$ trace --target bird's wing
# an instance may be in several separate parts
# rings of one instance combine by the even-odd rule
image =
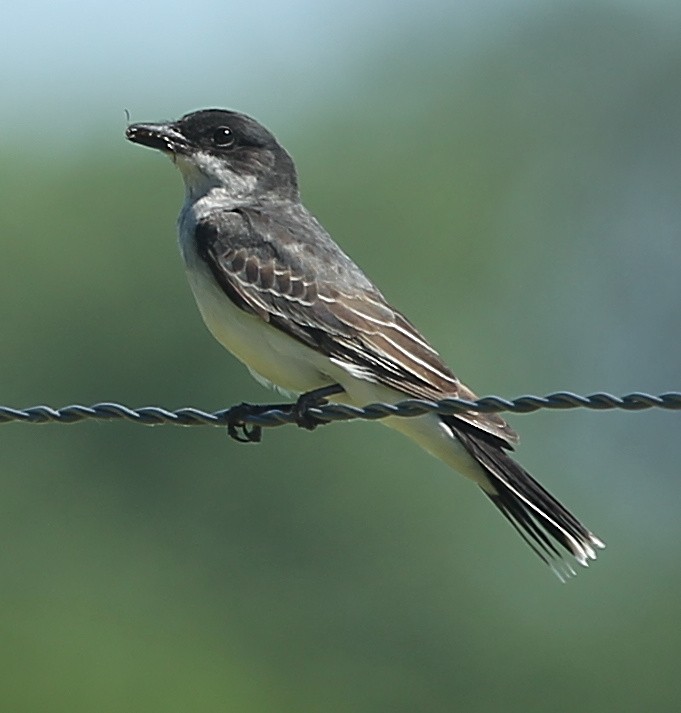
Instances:
[[[209,216],[198,223],[195,236],[199,253],[228,297],[238,306],[325,355],[357,377],[385,385],[415,398],[434,399],[453,397],[476,399],[475,394],[459,381],[436,351],[407,319],[392,307],[351,261],[330,240],[321,247],[300,239],[300,224],[261,211],[238,209]],[[470,412],[455,417],[495,437],[507,448],[518,442],[518,436],[499,415]]]

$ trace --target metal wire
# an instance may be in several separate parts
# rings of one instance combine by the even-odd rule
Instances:
[[[530,413],[541,409],[560,410],[583,408],[599,411],[617,409],[628,411],[637,411],[654,408],[681,410],[681,392],[669,392],[658,395],[636,392],[619,397],[606,393],[596,393],[585,396],[567,392],[554,392],[543,397],[526,395],[510,400],[495,396],[489,396],[473,401],[449,397],[440,401],[406,400],[396,404],[376,403],[361,407],[338,404],[329,404],[308,409],[309,415],[323,422],[346,421],[356,419],[378,420],[389,416],[413,417],[429,413],[451,415],[467,411],[487,413],[503,412]],[[118,403],[102,402],[90,406],[71,405],[56,409],[42,405],[22,409],[0,406],[0,423],[18,422],[38,424],[51,423],[73,423],[89,420],[105,421],[124,420],[145,425],[214,426],[227,426],[230,421],[230,409],[208,412],[191,407],[169,410],[155,405],[134,409]],[[257,414],[249,414],[240,419],[243,423],[264,427],[275,427],[296,422],[296,416],[290,411],[274,408]]]

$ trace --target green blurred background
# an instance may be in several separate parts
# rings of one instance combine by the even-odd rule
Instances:
[[[681,390],[681,200],[681,7],[671,2],[533,2],[520,0],[392,5],[386,1],[337,3],[137,3],[30,2],[4,10],[0,134],[0,403],[16,406],[114,401],[211,409],[272,398],[207,334],[190,295],[175,244],[175,219],[182,197],[181,180],[167,160],[124,142],[124,107],[136,121],[170,118],[203,106],[226,106],[253,114],[275,132],[297,160],[305,202],[395,304],[417,322],[461,377],[481,394]],[[518,458],[609,544],[597,563],[563,587],[476,489],[387,428],[359,422],[306,432],[287,427],[268,431],[260,447],[239,446],[217,429],[147,428],[126,423],[0,427],[0,711],[241,711],[312,712],[677,711],[679,703],[681,548],[678,413],[573,412],[511,417],[523,438]]]

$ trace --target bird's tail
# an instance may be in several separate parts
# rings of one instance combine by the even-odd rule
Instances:
[[[468,452],[483,469],[489,481],[489,487],[481,486],[483,491],[504,515],[533,550],[563,581],[576,573],[558,545],[565,549],[583,566],[588,566],[588,561],[596,559],[596,550],[605,547],[604,543],[584,526],[559,502],[549,493],[503,449],[503,442],[493,436],[489,436],[452,417],[444,417],[445,421]]]

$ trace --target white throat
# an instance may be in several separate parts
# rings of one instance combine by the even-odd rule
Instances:
[[[178,153],[175,158],[175,163],[182,175],[185,186],[186,202],[194,202],[213,193],[219,199],[219,203],[224,206],[234,206],[247,204],[251,201],[256,189],[257,179],[255,175],[242,175],[235,172],[224,162],[217,158],[205,153],[198,153],[189,158],[184,157]]]

